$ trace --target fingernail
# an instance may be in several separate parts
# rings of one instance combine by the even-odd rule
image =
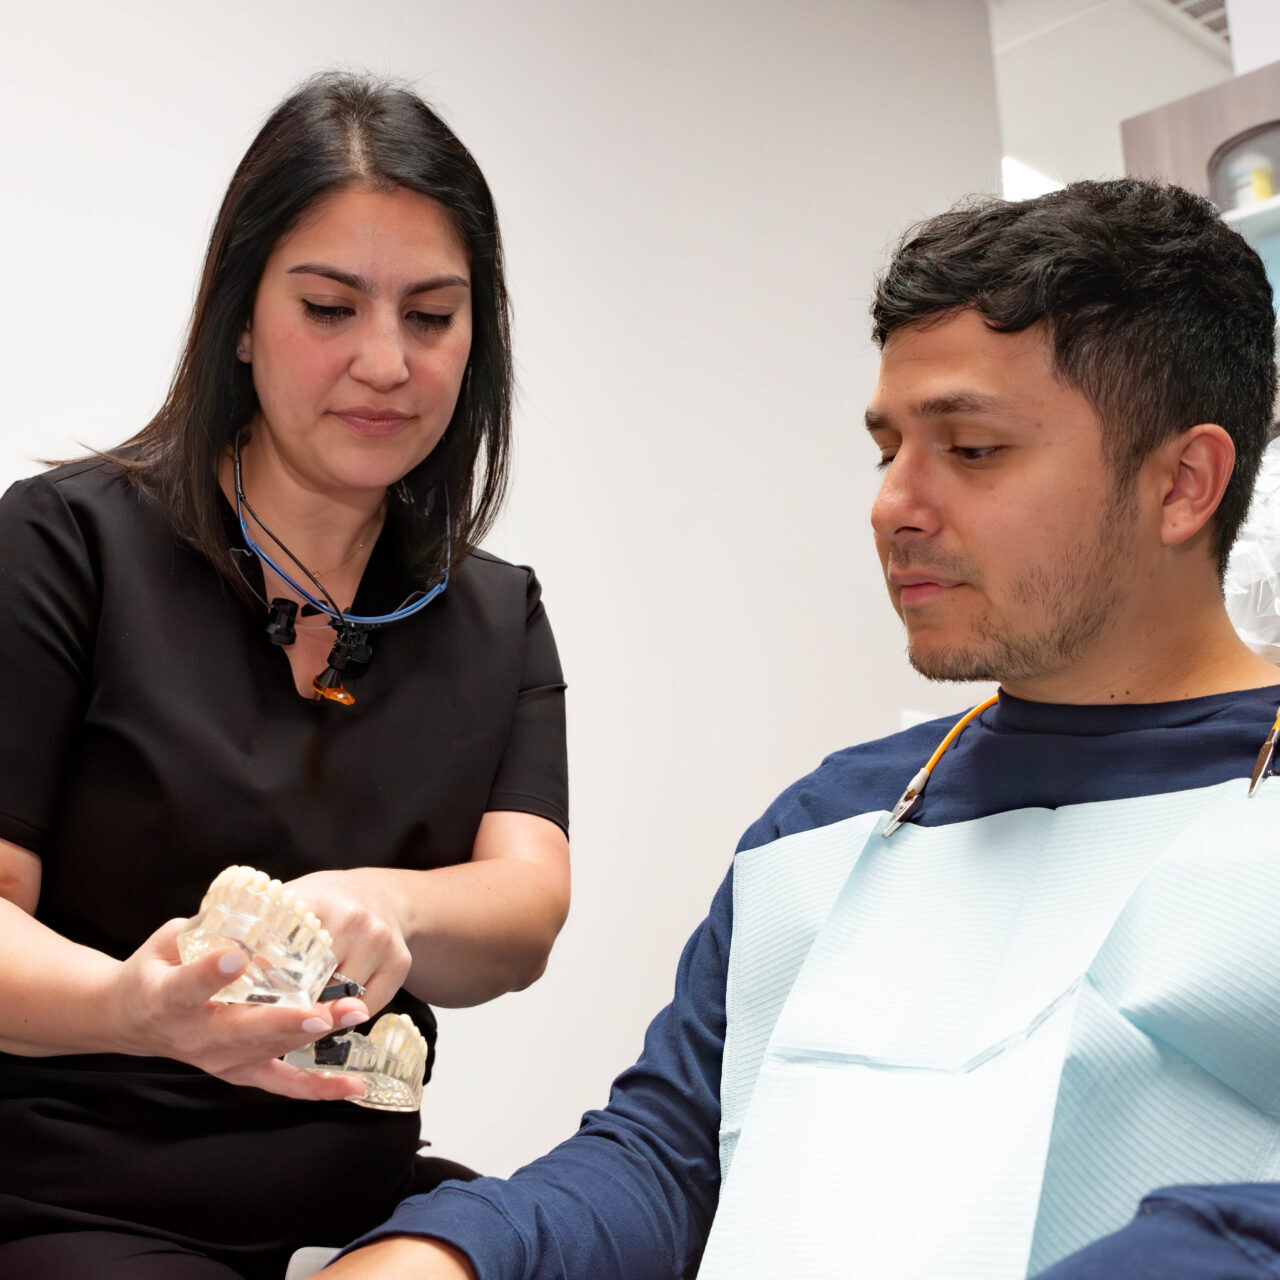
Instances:
[[[220,973],[230,976],[240,973],[246,966],[246,957],[240,951],[230,951],[221,956],[217,963],[217,967]]]
[[[301,1024],[301,1029],[308,1034],[317,1034],[328,1030],[328,1024],[323,1020],[316,1017],[310,1017]]]
[[[339,1025],[344,1028],[353,1027],[367,1020],[368,1015],[355,1011],[350,1011],[342,1016]]]

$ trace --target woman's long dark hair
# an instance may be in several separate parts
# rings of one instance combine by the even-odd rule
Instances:
[[[239,588],[240,583],[230,564],[218,476],[219,461],[238,433],[248,426],[259,408],[250,368],[236,357],[237,342],[251,318],[257,287],[271,250],[315,202],[344,187],[404,188],[426,195],[445,207],[470,256],[473,330],[469,361],[448,431],[430,455],[395,488],[403,503],[393,503],[416,571],[424,581],[440,569],[447,553],[440,498],[447,499],[455,567],[490,527],[505,492],[509,470],[512,375],[508,308],[496,211],[487,183],[473,158],[444,122],[411,91],[393,82],[333,71],[310,78],[271,114],[240,163],[223,200],[209,244],[184,352],[161,410],[130,443],[128,470],[158,497],[179,536],[202,553]]]

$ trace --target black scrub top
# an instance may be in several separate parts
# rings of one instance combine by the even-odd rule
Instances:
[[[297,693],[288,659],[265,635],[266,608],[249,606],[202,556],[177,541],[156,501],[106,460],[65,465],[15,485],[0,500],[0,648],[4,694],[0,741],[0,836],[40,855],[43,879],[37,917],[62,935],[123,959],[169,917],[193,915],[212,877],[229,864],[249,864],[285,881],[310,871],[363,866],[433,868],[468,861],[481,816],[489,810],[527,811],[568,827],[562,675],[534,573],[476,551],[454,568],[446,591],[418,615],[374,632],[372,662],[352,688],[355,705],[303,698]],[[77,1072],[107,1137],[173,1105],[183,1114],[218,1107],[225,1117],[252,1098],[257,1128],[304,1124],[323,1110],[362,1141],[389,1116],[344,1104],[300,1104],[229,1085],[167,1060],[88,1055],[35,1059],[0,1056],[0,1158],[0,1239],[5,1237],[6,1192],[43,1199],[30,1150],[43,1142],[38,1128],[18,1124],[12,1105],[31,1095],[66,1096],[59,1080]],[[413,588],[393,502],[352,610],[372,615],[395,609]],[[435,1022],[426,1006],[401,992],[390,1008],[407,1011],[432,1040]],[[245,556],[243,572],[260,590],[261,570]],[[164,1084],[141,1087],[141,1075],[155,1071]],[[233,545],[241,541],[233,510],[227,509]]]

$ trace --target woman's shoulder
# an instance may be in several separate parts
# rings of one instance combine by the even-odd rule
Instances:
[[[126,455],[100,454],[61,463],[11,484],[0,499],[4,523],[17,522],[39,528],[77,527],[87,542],[97,542],[111,530],[115,540],[122,537],[131,543],[139,537],[163,536],[166,525],[158,503],[132,475]]]
[[[51,490],[69,505],[78,505],[117,501],[132,498],[135,502],[141,491],[131,476],[127,453],[96,454],[53,465],[28,477],[15,481],[6,493],[6,498],[34,500]]]
[[[532,566],[507,560],[479,548],[470,551],[465,560],[452,571],[449,590],[472,596],[488,608],[504,612],[517,609],[527,616],[540,603],[542,588]]]
[[[532,568],[528,565],[506,560],[480,548],[472,548],[459,568],[460,572],[476,575],[484,581],[511,584],[523,584],[536,577]]]

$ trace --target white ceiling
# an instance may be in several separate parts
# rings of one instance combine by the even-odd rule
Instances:
[[[1226,17],[1218,0],[987,0],[1005,154],[1061,183],[1076,178],[1117,176],[1125,172],[1119,122],[1223,81],[1232,75],[1231,52],[1223,35],[1205,24]]]
[[[1190,21],[1229,48],[1230,35],[1227,9],[1225,0],[1160,0],[1171,10],[1177,19]]]
[[[996,50],[1011,40],[1019,43],[1045,36],[1084,17],[1115,8],[1114,0],[987,0]],[[1226,0],[1135,0],[1155,16],[1230,63],[1230,31]]]

